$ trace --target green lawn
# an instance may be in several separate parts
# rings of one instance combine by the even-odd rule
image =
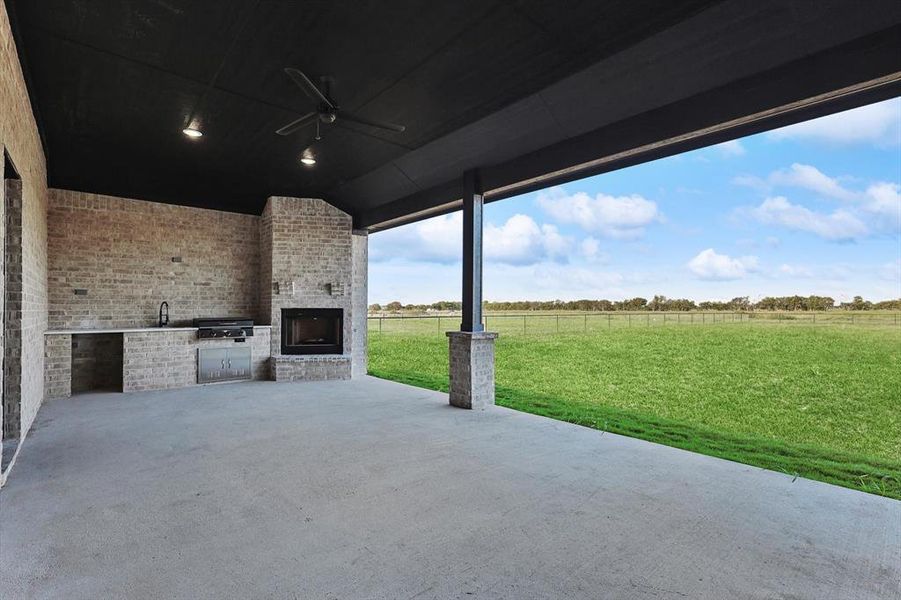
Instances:
[[[724,325],[623,328],[550,335],[503,334],[497,344],[497,403],[508,407],[801,476],[873,492],[901,499],[901,329],[894,327],[779,325]],[[370,334],[370,371],[372,375],[439,390],[447,390],[447,340],[435,332]]]

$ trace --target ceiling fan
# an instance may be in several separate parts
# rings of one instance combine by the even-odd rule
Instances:
[[[315,112],[310,112],[276,130],[279,135],[286,136],[314,123],[316,124],[316,133],[315,140],[321,139],[320,132],[320,124],[330,125],[342,120],[399,133],[405,131],[405,126],[373,120],[359,116],[344,110],[330,97],[330,90],[331,78],[325,77],[320,78],[321,87],[317,87],[304,73],[294,68],[288,67],[283,70],[307,96],[318,105]]]

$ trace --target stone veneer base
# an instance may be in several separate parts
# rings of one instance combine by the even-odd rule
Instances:
[[[350,379],[352,375],[352,359],[350,354],[323,354],[321,355],[274,355],[271,360],[272,379],[276,381],[307,381],[340,380]]]
[[[495,404],[495,368],[494,345],[498,334],[493,332],[452,332],[446,332],[449,339],[449,401],[452,406],[470,409],[482,409]]]

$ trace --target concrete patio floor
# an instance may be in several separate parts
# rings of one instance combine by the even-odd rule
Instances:
[[[445,395],[370,378],[354,381],[288,384],[264,382],[209,386],[162,392],[84,395],[45,404],[0,497],[0,583],[3,598],[692,598],[894,598],[901,592],[901,502],[758,469],[500,408],[480,413],[450,408]]]

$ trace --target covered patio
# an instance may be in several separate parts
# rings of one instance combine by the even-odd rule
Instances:
[[[290,383],[258,382],[128,394],[91,394],[50,402],[42,409],[14,476],[3,490],[0,585],[9,598],[563,598],[891,598],[898,592],[901,503],[891,500],[500,408],[466,412],[448,406],[447,395],[371,378],[348,381]]]
[[[898,96],[901,91],[901,4],[895,1],[706,0],[671,3],[626,1],[551,3],[543,0],[411,2],[132,1],[113,3],[4,1],[0,7],[0,226],[3,230],[0,513],[0,597],[7,598],[642,598],[885,598],[897,593],[901,573],[901,503],[890,500],[494,407],[494,333],[483,330],[482,305],[483,206],[487,203]],[[462,317],[448,334],[449,394],[428,392],[367,376],[368,234],[461,209]]]

